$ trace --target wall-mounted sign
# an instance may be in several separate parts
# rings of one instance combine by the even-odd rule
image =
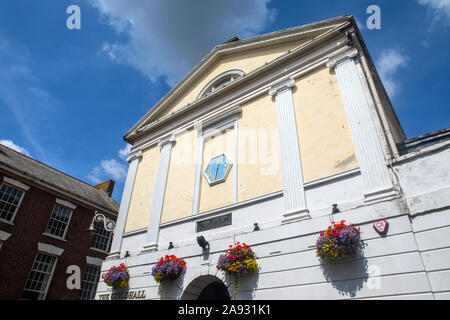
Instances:
[[[201,221],[197,222],[196,228],[196,232],[200,232],[221,227],[231,225],[232,223],[232,214],[230,213],[225,215],[224,215],[206,220]]]
[[[128,300],[141,299],[145,299],[146,295],[146,294],[145,290],[140,290],[138,291],[129,291],[113,293],[104,294],[100,294],[99,297],[100,300]]]
[[[385,235],[387,232],[389,224],[385,219],[380,219],[382,220],[375,221],[373,224],[373,228],[381,235]]]

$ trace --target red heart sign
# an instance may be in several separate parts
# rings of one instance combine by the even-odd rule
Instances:
[[[375,221],[373,225],[374,229],[381,235],[383,235],[387,233],[387,231],[389,224],[385,219],[380,220],[376,221]]]

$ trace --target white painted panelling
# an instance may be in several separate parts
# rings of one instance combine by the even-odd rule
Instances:
[[[374,256],[381,255],[392,252],[398,253],[418,250],[417,249],[412,233],[404,233],[396,235],[391,235],[387,237],[383,237],[375,236],[370,239],[364,239],[365,244],[364,255]],[[310,235],[277,241],[270,241],[268,245],[255,245],[254,242],[249,242],[243,241],[245,239],[238,239],[246,243],[251,244],[254,250],[259,257],[267,257],[273,254],[283,254],[302,251],[313,250],[319,234]],[[372,224],[368,225],[365,225],[361,227],[364,236],[364,230],[372,228]],[[408,229],[406,227],[402,229]]]
[[[438,249],[430,251],[423,252],[421,253],[425,267],[427,271],[433,271],[437,270],[450,269],[450,248],[446,248],[444,249]]]
[[[423,271],[423,266],[421,262],[420,255],[416,252],[399,255],[393,255],[368,259],[363,259],[356,261],[350,261],[347,263],[336,263],[332,265],[323,265],[280,272],[266,273],[261,273],[253,278],[257,278],[258,290],[276,287],[292,286],[313,284],[330,281],[333,282],[342,282],[346,280],[360,279],[360,286],[367,282],[370,275],[373,274],[383,275],[400,274]],[[255,280],[250,278],[246,279],[244,278],[241,282],[242,288]]]
[[[448,164],[450,163],[450,149],[446,149],[441,151],[427,154],[413,159],[413,160],[396,165],[396,169],[402,186],[402,190],[407,198],[418,195],[443,188],[449,188],[450,172]]]
[[[401,295],[383,296],[381,297],[365,298],[361,300],[434,300],[434,297],[432,293],[420,293],[416,294]]]
[[[361,298],[392,295],[395,294],[409,294],[417,292],[423,293],[431,290],[425,273],[412,273],[408,274],[379,277],[379,286],[373,281],[374,286],[368,287],[367,283],[363,283],[361,288],[353,295],[345,293],[350,292],[352,288],[359,288],[361,281],[357,280],[347,281],[341,284],[342,286],[341,292],[330,283],[323,283],[300,286],[292,286],[280,288],[276,288],[265,290],[257,290],[254,294],[254,299],[261,300],[267,299],[284,300],[317,300],[338,299]],[[335,284],[338,288],[340,284]]]
[[[243,235],[236,235],[236,241],[245,242],[250,245],[269,242],[275,245],[277,241],[293,237],[308,236],[316,237],[319,232],[327,228],[330,223],[330,217],[323,216],[318,218],[300,221],[298,222],[279,226],[275,228],[263,230],[257,232],[253,232]],[[345,220],[349,223],[359,224],[383,217],[388,218],[390,214],[395,214],[400,209],[389,201],[375,205],[367,206],[367,212],[365,207],[361,207],[357,210],[335,214],[332,219],[335,221]],[[315,240],[309,240],[303,245],[299,246],[297,250],[301,250],[315,244]],[[411,229],[409,222],[406,218],[407,223],[402,226],[405,231]],[[378,212],[382,213],[382,216],[378,215]],[[388,230],[395,230],[393,227]],[[275,251],[281,250],[277,248]],[[365,237],[363,232],[363,238]]]
[[[260,272],[272,272],[290,269],[310,267],[319,265],[320,261],[316,254],[315,249],[308,249],[310,250],[289,254],[279,255],[279,254],[272,256],[269,255],[259,260],[261,269]],[[417,251],[412,234],[404,234],[385,238],[375,239],[367,241],[363,252],[365,259],[386,255],[400,254],[406,252],[412,252]],[[280,266],[280,261],[284,262]]]
[[[308,188],[307,193],[318,199],[322,191],[324,202],[315,202],[318,206],[326,202],[330,205],[318,211],[309,211],[316,218],[280,226],[281,218],[281,213],[283,209],[282,197],[278,196],[230,210],[220,211],[216,214],[225,214],[232,211],[233,224],[222,228],[210,230],[201,233],[208,240],[227,238],[231,239],[235,237],[237,241],[245,241],[250,244],[278,240],[281,233],[286,238],[310,233],[319,232],[327,227],[330,223],[329,215],[333,198],[326,196],[331,194],[331,188],[325,184]],[[343,202],[339,203],[341,213],[332,215],[332,219],[338,221],[344,218],[347,222],[357,224],[379,218],[393,216],[405,213],[401,202],[391,201],[381,202],[365,206],[362,201],[351,204]],[[196,220],[192,219],[160,228],[158,243],[160,249],[167,248],[171,240],[176,247],[190,243],[196,244],[196,238],[200,233],[195,233]],[[136,232],[125,236],[123,240],[122,251],[138,252],[143,245],[146,238],[142,236],[142,232]],[[349,189],[349,185],[358,186],[359,175],[338,180],[330,184],[337,190]],[[257,233],[252,232],[254,223],[258,223],[262,231]],[[396,229],[393,222],[389,230]],[[375,235],[373,230],[369,229],[370,234]],[[356,195],[356,190],[350,194]],[[276,226],[277,229],[268,230]],[[404,226],[410,226],[409,222]],[[362,237],[366,237],[365,231]]]
[[[441,227],[450,226],[450,210],[449,209],[427,214],[415,216],[412,221],[412,227],[414,232],[418,232],[427,230]]]
[[[398,252],[396,253],[417,251],[417,247],[412,233],[403,234],[386,238],[380,238],[368,243],[367,247],[364,248],[364,254],[368,256],[381,256],[385,254],[385,252]]]
[[[450,300],[450,290],[449,292],[445,292],[435,293],[434,295],[436,300]]]
[[[450,207],[450,188],[445,187],[447,188],[443,188],[429,192],[424,193],[412,197],[406,198],[410,211],[411,215],[416,215],[420,213],[424,213],[436,210],[439,210],[445,207]]]
[[[332,205],[336,204],[340,205],[347,202],[351,202],[361,200],[363,200],[363,196],[361,191],[363,187],[363,183],[361,175],[359,173],[353,176],[337,181],[333,181],[330,183],[324,183],[307,187],[305,185],[305,192],[308,203],[308,207],[312,218],[317,217],[323,210],[327,213],[331,212]]]
[[[446,227],[420,232],[415,234],[420,251],[430,250],[439,248],[443,248],[450,247],[450,226]]]
[[[433,291],[433,292],[442,291],[450,291],[450,270],[446,270],[444,271],[439,271],[429,272],[428,275]]]

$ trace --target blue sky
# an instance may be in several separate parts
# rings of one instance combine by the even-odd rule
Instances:
[[[186,1],[178,0],[42,0],[36,1],[16,0],[0,2],[0,142],[75,177],[92,184],[111,178],[117,182],[113,196],[119,203],[128,166],[125,160],[127,146],[122,137],[184,74],[215,46],[237,35],[240,39],[346,14],[354,15],[359,23],[365,42],[382,77],[398,116],[408,138],[450,126],[450,117],[448,80],[450,72],[449,50],[450,0],[343,1],[257,0]],[[81,30],[70,30],[65,26],[68,15],[65,9],[74,4],[81,8]],[[371,5],[378,5],[381,10],[381,30],[369,30],[365,23],[370,16],[365,10]]]

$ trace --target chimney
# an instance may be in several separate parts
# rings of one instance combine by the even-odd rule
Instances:
[[[101,183],[94,186],[95,188],[103,190],[110,198],[112,195],[115,183],[113,180],[110,179],[106,181]]]
[[[234,36],[234,37],[223,43],[223,44],[227,44],[233,42],[241,40],[236,36]]]

